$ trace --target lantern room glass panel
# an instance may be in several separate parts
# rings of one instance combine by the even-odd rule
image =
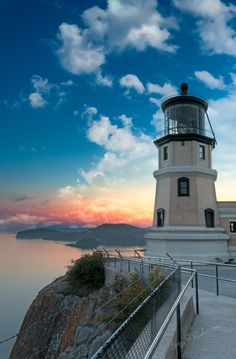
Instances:
[[[175,104],[165,109],[165,130],[166,134],[181,134],[194,133],[202,135],[206,134],[205,133],[205,112],[203,108],[194,104]]]

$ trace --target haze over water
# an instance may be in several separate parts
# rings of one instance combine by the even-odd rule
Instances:
[[[71,259],[75,259],[86,253],[86,251],[71,247],[65,246],[65,242],[61,242],[42,240],[17,240],[14,233],[0,233],[0,340],[13,336],[18,332],[25,314],[30,305],[40,290],[55,279],[65,273],[67,269],[66,266],[70,264]],[[0,345],[0,359],[8,359],[14,340],[8,342]],[[126,255],[131,255],[134,253],[127,248],[121,251]]]
[[[19,240],[15,239],[15,234],[0,233],[0,340],[13,335],[17,333],[26,311],[39,291],[46,285],[53,281],[57,277],[64,274],[66,270],[65,266],[69,264],[71,259],[78,258],[82,253],[80,249],[65,246],[60,242],[37,240]],[[0,345],[0,359],[7,359],[14,341]]]

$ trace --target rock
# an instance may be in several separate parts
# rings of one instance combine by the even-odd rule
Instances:
[[[88,346],[84,345],[79,346],[81,347],[75,349],[70,353],[63,353],[61,354],[59,359],[88,359]]]
[[[91,336],[94,335],[94,326],[90,325],[92,326],[78,326],[75,333],[74,342],[73,344],[75,345],[79,345],[84,343],[88,341]]]
[[[102,309],[97,310],[110,298],[110,290],[105,287],[85,297],[69,293],[67,278],[68,277],[64,276],[59,278],[39,292],[38,295],[31,305],[26,314],[21,327],[18,337],[10,355],[10,359],[69,359],[88,358],[92,350],[96,351],[99,345],[103,344],[102,340],[106,340],[111,333],[103,330],[104,326],[101,322],[101,317],[113,309],[106,306]]]
[[[89,358],[98,351],[98,350],[108,339],[111,335],[111,332],[107,331],[105,331],[105,333],[99,336],[97,336],[91,344],[89,348],[89,354],[88,358]]]

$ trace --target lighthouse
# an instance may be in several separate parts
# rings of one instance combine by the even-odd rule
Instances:
[[[216,139],[207,113],[208,105],[204,99],[188,94],[188,86],[185,82],[180,85],[180,94],[165,98],[161,104],[164,121],[163,131],[158,135],[154,142],[158,150],[159,167],[153,174],[156,181],[156,192],[152,227],[145,237],[146,241],[146,256],[164,256],[167,252],[176,258],[214,260],[218,258],[226,259],[228,255],[227,244],[230,235],[226,233],[225,228],[221,227],[216,197],[215,184],[217,173],[212,167],[212,153],[216,144]]]

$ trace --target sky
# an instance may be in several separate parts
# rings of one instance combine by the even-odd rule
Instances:
[[[151,225],[155,190],[155,181],[152,174],[158,168],[157,153],[153,140],[163,128],[163,116],[160,106],[161,98],[177,93],[182,80],[189,84],[189,92],[204,98],[209,102],[208,112],[218,143],[213,152],[213,166],[218,172],[216,187],[218,200],[236,200],[236,145],[235,136],[236,102],[236,5],[235,1],[209,0],[102,0],[90,1],[62,0],[1,0],[0,7],[1,47],[0,66],[1,77],[0,96],[0,230],[16,230],[45,225],[93,226],[103,223],[126,223],[143,226]]]

